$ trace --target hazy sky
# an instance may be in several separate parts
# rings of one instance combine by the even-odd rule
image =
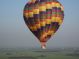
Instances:
[[[36,37],[31,33],[25,24],[24,20],[23,19],[23,9],[28,0],[0,0],[0,48],[3,47],[34,47],[32,48],[40,47],[40,44]],[[47,46],[48,47],[53,47],[51,48],[56,47],[68,47],[66,46],[70,47],[74,46],[72,47],[79,47],[79,0],[58,0],[64,5],[65,11],[65,16],[63,24],[61,26],[54,36],[55,37],[53,37],[48,41]]]

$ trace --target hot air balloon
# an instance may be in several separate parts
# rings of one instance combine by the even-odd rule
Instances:
[[[24,20],[26,24],[30,30],[37,38],[40,42],[41,44],[41,46],[44,50],[46,47],[46,43],[51,37],[52,36],[54,35],[59,28],[63,21],[64,15],[64,9],[62,5],[60,4],[58,0],[30,0],[25,6],[23,12],[23,14]]]

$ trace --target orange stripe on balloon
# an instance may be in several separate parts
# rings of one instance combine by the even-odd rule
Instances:
[[[29,11],[28,10],[24,10],[24,13],[28,13]]]
[[[51,4],[53,2],[46,2],[46,4]]]

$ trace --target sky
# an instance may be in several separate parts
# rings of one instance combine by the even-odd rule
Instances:
[[[0,0],[0,48],[8,48],[19,47],[23,47],[30,48],[28,47],[35,48],[37,47],[40,48],[40,43],[37,38],[33,35],[25,24],[23,17],[23,11],[25,4],[30,0]],[[78,8],[79,4],[79,0],[58,0],[64,7],[64,14],[65,12],[64,21],[62,25],[61,25],[59,29],[55,34],[55,35],[51,37],[51,38],[47,43],[47,48],[60,47],[79,47],[79,6]]]

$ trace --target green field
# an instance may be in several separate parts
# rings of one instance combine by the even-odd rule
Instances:
[[[63,50],[65,51],[58,50],[54,50],[56,49],[52,50],[37,50],[39,49],[35,50],[31,50],[21,49],[23,50],[15,49],[5,49],[3,50],[4,49],[0,50],[0,59],[79,59],[79,52],[78,54],[79,51]]]

